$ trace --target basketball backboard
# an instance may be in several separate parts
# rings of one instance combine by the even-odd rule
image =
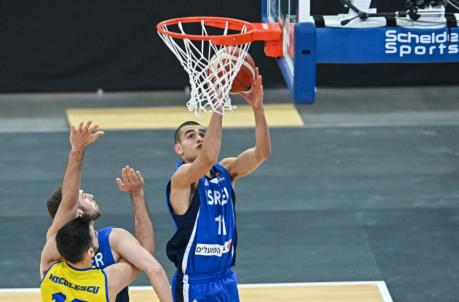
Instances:
[[[301,103],[313,103],[315,94],[315,87],[311,87],[306,85],[302,85],[306,79],[304,79],[305,74],[301,72],[302,68],[300,62],[295,62],[295,42],[301,43],[301,39],[295,39],[295,25],[306,20],[310,17],[310,0],[263,0],[262,7],[262,21],[266,23],[280,23],[283,29],[283,57],[278,59],[279,66],[285,80],[296,102]],[[315,73],[315,68],[314,71],[310,71]]]
[[[376,8],[371,8],[372,0],[334,0],[347,5],[348,13],[327,16],[311,15],[310,4],[312,0],[262,0],[262,22],[280,24],[283,31],[283,55],[278,60],[278,64],[296,103],[313,103],[315,98],[316,84],[316,63],[336,64],[430,63],[459,62],[459,14],[446,12],[446,2],[429,0],[405,1],[409,4],[403,11],[385,12],[378,12]]]

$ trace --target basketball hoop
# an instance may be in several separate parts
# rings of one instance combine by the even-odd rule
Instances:
[[[189,76],[191,91],[190,100],[186,103],[189,111],[198,114],[202,111],[207,112],[217,112],[221,114],[229,110],[234,110],[229,94],[233,81],[242,65],[252,41],[265,41],[265,53],[269,56],[278,57],[282,56],[282,28],[276,24],[252,23],[232,18],[212,17],[185,17],[162,21],[157,26],[158,33],[165,43],[178,59]]]

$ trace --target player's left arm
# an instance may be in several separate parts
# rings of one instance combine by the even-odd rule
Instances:
[[[256,68],[256,77],[251,89],[249,92],[243,92],[242,94],[253,110],[254,114],[256,129],[256,142],[255,146],[244,151],[236,157],[226,158],[221,161],[221,163],[229,172],[233,180],[239,177],[247,175],[254,171],[257,167],[271,155],[271,143],[269,131],[263,107],[263,92],[262,77]]]
[[[130,277],[133,281],[139,272],[139,270],[145,272],[161,302],[162,301],[172,301],[170,286],[165,271],[159,262],[145,249],[141,246],[134,236],[124,229],[117,228],[113,229],[111,237],[114,237],[112,248],[116,249],[123,260],[133,265],[136,268],[130,272]]]
[[[144,248],[151,253],[154,253],[155,249],[155,235],[152,222],[144,195],[144,180],[140,171],[136,171],[128,165],[122,168],[122,178],[116,178],[115,181],[120,191],[129,193],[134,214],[135,226],[135,235],[137,239]]]

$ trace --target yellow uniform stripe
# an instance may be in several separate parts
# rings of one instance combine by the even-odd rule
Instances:
[[[183,122],[189,120],[197,121],[205,126],[208,125],[211,115],[210,113],[201,113],[199,117],[192,113],[188,112],[185,107],[148,107],[126,108],[101,108],[67,109],[67,117],[70,125],[75,125],[81,122],[90,120],[97,124],[103,129],[112,130],[155,129],[174,129]],[[295,107],[291,104],[270,104],[264,106],[267,120],[270,127],[302,127],[304,124],[302,119]],[[225,113],[223,125],[225,128],[254,127],[253,111],[249,105],[241,105],[234,111]]]

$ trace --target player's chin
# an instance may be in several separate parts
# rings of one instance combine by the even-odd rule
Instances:
[[[101,213],[98,209],[97,211],[95,211],[89,214],[89,216],[90,220],[94,221],[98,219],[99,217],[100,219]]]

